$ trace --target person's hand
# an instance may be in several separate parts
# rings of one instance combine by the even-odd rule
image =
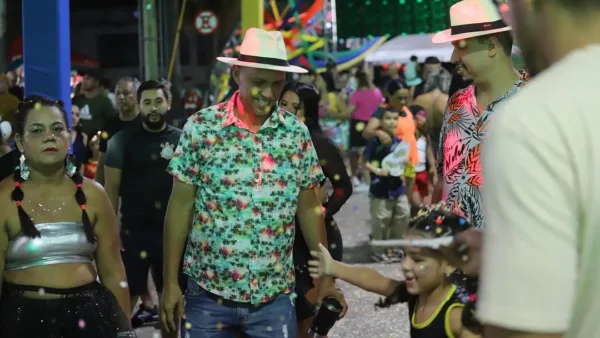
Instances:
[[[438,179],[437,171],[433,168],[429,171],[432,178],[432,185],[436,186]]]
[[[392,143],[393,141],[390,135],[382,130],[378,130],[376,133],[376,135],[382,144],[387,145],[393,144]]]
[[[440,250],[448,261],[453,265],[460,269],[464,273],[471,276],[478,276],[479,274],[481,261],[481,246],[483,238],[483,234],[481,231],[474,228],[469,229],[459,233],[454,236],[454,241],[447,247],[441,245]]]
[[[183,295],[181,289],[178,284],[174,284],[170,285],[165,285],[160,299],[159,306],[160,321],[163,328],[166,332],[176,332],[178,329],[178,324],[181,318],[185,318],[185,312]]]
[[[319,244],[319,251],[310,251],[311,254],[315,260],[309,260],[308,264],[309,266],[309,271],[310,275],[313,279],[317,279],[321,277],[331,276],[334,261],[327,249],[321,244]]]
[[[342,319],[345,316],[348,309],[348,305],[346,301],[343,292],[336,285],[334,279],[329,279],[333,282],[325,283],[319,283],[319,288],[317,297],[315,305],[319,306],[324,298],[331,297],[337,300],[341,304],[342,308],[338,316],[338,319]]]
[[[382,177],[386,177],[389,176],[390,173],[390,169],[388,168],[379,168],[377,172],[377,175]]]

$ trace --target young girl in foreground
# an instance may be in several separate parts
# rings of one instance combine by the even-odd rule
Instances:
[[[376,305],[383,307],[398,303],[408,303],[412,338],[464,338],[479,337],[479,326],[474,319],[472,307],[475,298],[463,284],[456,282],[459,272],[445,260],[439,251],[427,248],[405,247],[405,257],[401,263],[401,267],[405,280],[399,281],[388,278],[371,269],[349,265],[333,260],[325,247],[320,246],[320,252],[311,252],[317,260],[309,261],[311,276],[314,278],[327,275],[343,280],[360,288],[387,297]],[[418,216],[411,220],[404,238],[408,240],[436,238],[453,235],[470,227],[469,223],[463,218],[446,210],[442,203],[434,208],[420,211]]]

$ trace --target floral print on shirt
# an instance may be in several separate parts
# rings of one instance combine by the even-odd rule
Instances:
[[[487,125],[501,102],[517,92],[528,82],[530,76],[525,72],[521,70],[521,77],[506,94],[490,103],[486,109],[481,111],[476,101],[475,94],[475,87],[472,85],[455,93],[449,100],[440,134],[437,169],[438,173],[443,180],[443,198],[449,206],[469,219],[475,227],[482,228],[484,224],[481,197],[481,192],[483,181],[481,174],[481,168],[480,155],[482,142],[487,132]]]
[[[235,115],[234,108],[238,93],[227,102],[206,108],[191,116],[185,125],[176,151],[167,169],[175,177],[183,182],[197,187],[192,228],[184,257],[184,272],[206,290],[231,301],[255,303],[267,302],[282,293],[293,291],[295,279],[292,253],[296,228],[294,220],[300,191],[313,188],[325,179],[323,175],[307,128],[296,116],[277,108],[256,133],[251,132]]]

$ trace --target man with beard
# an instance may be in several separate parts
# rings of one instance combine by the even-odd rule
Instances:
[[[512,46],[511,28],[503,22],[497,9],[492,0],[462,0],[450,8],[451,28],[436,34],[433,38],[433,43],[442,43],[453,42],[454,48],[451,61],[457,65],[457,75],[464,76],[467,72],[473,78],[473,85],[457,92],[449,99],[440,134],[438,156],[438,175],[441,179],[436,184],[433,197],[433,203],[437,203],[441,195],[450,208],[470,219],[475,227],[480,228],[484,226],[481,202],[481,191],[483,183],[480,163],[481,143],[486,133],[488,123],[504,100],[517,92],[526,82],[529,76],[524,72],[519,73],[513,66],[511,54]]]
[[[140,83],[136,78],[124,77],[117,82],[115,89],[115,95],[117,110],[118,114],[107,121],[102,132],[99,147],[100,153],[95,180],[104,186],[104,158],[108,145],[108,140],[117,133],[131,125],[140,123],[138,102],[137,101],[137,93]]]
[[[132,307],[136,304],[139,297],[147,294],[148,273],[150,269],[158,292],[162,291],[163,226],[168,200],[171,192],[173,179],[166,170],[182,131],[165,123],[165,115],[170,108],[171,102],[170,93],[163,83],[155,81],[146,81],[139,86],[137,94],[142,124],[131,126],[119,132],[110,140],[105,158],[105,188],[114,208],[115,214],[119,214],[119,194],[121,198],[121,236],[123,248],[122,254],[128,280]],[[148,311],[153,309],[142,309]]]
[[[111,101],[103,92],[100,87],[101,73],[99,70],[90,70],[84,77],[82,84],[83,94],[74,97],[72,103],[80,108],[80,121],[81,131],[91,136],[103,129],[106,122],[116,114],[114,107]]]
[[[511,21],[526,65],[536,77],[498,112],[485,143],[483,169],[485,177],[484,204],[486,223],[483,250],[483,264],[477,316],[486,324],[485,338],[559,338],[599,337],[600,328],[600,265],[597,260],[600,255],[600,208],[600,180],[597,175],[600,164],[600,139],[598,135],[600,97],[596,86],[600,75],[600,0],[510,0]]]

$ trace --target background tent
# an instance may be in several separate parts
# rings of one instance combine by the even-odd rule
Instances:
[[[366,62],[372,64],[387,64],[392,62],[405,63],[409,61],[411,56],[415,55],[421,61],[430,56],[435,56],[443,62],[449,62],[452,54],[453,48],[452,44],[448,43],[444,44],[434,44],[431,42],[433,34],[421,34],[415,35],[396,36],[385,43],[380,47],[366,56]]]

